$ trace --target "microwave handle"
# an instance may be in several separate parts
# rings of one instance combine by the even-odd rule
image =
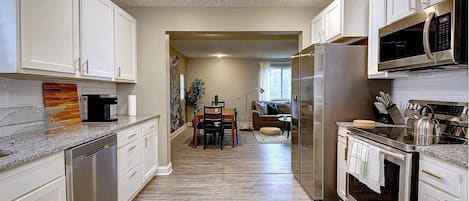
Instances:
[[[434,60],[434,57],[431,51],[429,37],[429,31],[432,19],[435,17],[435,12],[429,12],[425,21],[423,32],[423,40],[424,52],[425,52],[428,59],[433,60]]]

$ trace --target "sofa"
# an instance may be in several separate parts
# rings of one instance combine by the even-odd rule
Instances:
[[[252,101],[251,105],[252,115],[252,122],[254,130],[258,130],[262,127],[275,127],[282,128],[283,123],[277,119],[282,116],[291,115],[291,106],[290,102],[282,101],[283,102],[277,101]],[[276,106],[276,112],[275,108]]]

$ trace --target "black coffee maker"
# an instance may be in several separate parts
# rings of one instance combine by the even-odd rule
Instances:
[[[81,113],[82,121],[87,122],[108,122],[117,121],[117,96],[113,95],[101,94],[89,94],[87,95],[82,95],[80,99]]]

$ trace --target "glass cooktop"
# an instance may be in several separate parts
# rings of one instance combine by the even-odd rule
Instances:
[[[421,136],[413,134],[409,128],[403,127],[352,127],[348,129],[352,132],[352,133],[390,146],[400,149],[404,151],[415,151],[415,146],[425,146],[437,144],[465,144],[467,140],[460,138],[454,137],[446,135],[436,136]]]

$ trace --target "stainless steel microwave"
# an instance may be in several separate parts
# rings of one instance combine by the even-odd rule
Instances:
[[[467,26],[468,22],[467,7],[467,0],[446,0],[403,18],[384,27],[379,30],[379,56],[378,71],[416,70],[432,68],[459,67],[467,67]]]

